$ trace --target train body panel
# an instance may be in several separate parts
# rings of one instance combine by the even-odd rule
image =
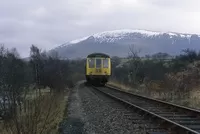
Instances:
[[[108,80],[111,74],[111,60],[109,56],[105,54],[101,53],[95,53],[88,55],[86,59],[85,72],[87,82],[91,83],[100,84],[100,83],[104,85],[104,84],[109,81]]]

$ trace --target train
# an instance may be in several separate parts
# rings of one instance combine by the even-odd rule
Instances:
[[[110,56],[104,53],[92,53],[88,55],[85,62],[85,72],[86,82],[92,84],[104,86],[108,81],[111,75],[111,60]]]

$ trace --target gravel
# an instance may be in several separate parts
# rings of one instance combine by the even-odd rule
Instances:
[[[119,92],[119,91],[104,87],[100,88],[101,90],[111,94],[122,99],[132,103],[152,112],[169,113],[174,113],[171,115],[175,114],[173,115],[180,115],[178,114],[183,115],[181,114],[188,115],[183,111],[177,111],[177,109],[166,107],[165,105],[159,105],[163,103],[160,103],[155,101],[151,101],[147,99],[147,100],[141,98],[135,97],[133,96],[135,95],[128,94],[121,92]]]
[[[60,126],[60,133],[65,134],[77,134],[81,133],[86,134],[101,134],[105,133],[114,134],[130,134],[128,133],[135,134],[141,134],[146,133],[145,130],[149,130],[148,128],[156,127],[150,122],[146,120],[141,116],[136,113],[131,109],[119,103],[114,100],[109,98],[96,90],[89,87],[86,87],[83,83],[79,83],[72,91],[69,97],[68,113],[68,117],[66,117],[63,121]]]
[[[62,134],[82,134],[83,130],[84,124],[82,120],[81,114],[82,112],[80,106],[81,108],[80,104],[80,100],[79,97],[77,93],[80,83],[78,83],[72,91],[71,89],[68,100],[68,104],[66,108],[66,118],[65,116],[63,120],[59,125],[59,133]]]
[[[80,90],[82,102],[84,116],[85,118],[85,122],[87,122],[87,124],[85,124],[85,128],[87,133],[128,133],[131,129],[132,131],[134,130],[133,128],[129,128],[129,130],[124,126],[125,122],[125,121],[121,115],[120,109],[116,109],[112,107],[117,107],[115,103],[113,103],[113,101],[106,98],[106,99],[98,94],[94,92],[91,91],[93,90],[86,88],[82,88],[84,89]],[[132,124],[132,122],[128,121],[130,122],[126,122],[126,124]]]

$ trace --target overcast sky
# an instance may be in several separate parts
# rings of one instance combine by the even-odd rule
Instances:
[[[22,57],[25,57],[29,55],[29,48],[31,44],[35,44],[40,48],[48,50],[53,48],[68,41],[106,30],[127,29],[144,29],[158,31],[169,31],[187,33],[195,33],[200,34],[200,0],[0,0],[0,43],[2,43],[8,48],[16,47]]]

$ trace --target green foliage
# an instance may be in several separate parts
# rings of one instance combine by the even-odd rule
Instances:
[[[32,45],[30,49],[30,61],[25,61],[21,59],[16,49],[8,50],[3,47],[4,46],[0,47],[0,105],[0,116],[3,116],[4,118],[13,116],[16,112],[19,104],[20,106],[24,99],[24,97],[28,91],[29,87],[32,86],[38,89],[49,87],[52,91],[56,92],[60,92],[68,88],[72,88],[78,80],[84,79],[84,64],[85,60],[60,60],[57,54],[49,55],[45,52],[43,52],[38,48],[36,46]],[[10,111],[10,114],[6,116],[5,113],[7,113],[6,110]]]
[[[133,55],[129,56],[127,62],[122,64],[117,62],[119,64],[113,64],[112,69],[113,75],[112,73],[112,78],[118,81],[124,82],[125,84],[129,83],[130,84],[135,84],[133,83],[139,84],[143,83],[145,78],[147,78],[150,80],[165,80],[165,75],[172,72],[174,73],[179,72],[183,70],[187,67],[187,65],[194,62],[195,61],[200,60],[200,53],[197,52],[193,50],[187,49],[182,51],[184,52],[183,53],[175,57],[176,58],[169,59],[168,58],[171,57],[169,54],[163,53],[158,53],[151,56],[151,55],[145,56],[149,58],[145,58],[147,59],[138,58],[137,52],[135,50],[131,50],[132,54]],[[122,59],[115,57],[114,61],[119,61]],[[164,59],[166,58],[169,60]]]
[[[164,75],[167,71],[168,73],[168,68],[165,66],[164,65],[165,62],[161,60],[157,60],[153,59],[155,60],[146,60],[142,62],[141,67],[138,73],[139,76],[138,77],[139,80],[143,80],[146,76],[147,77],[153,80],[159,80],[164,79]]]
[[[154,54],[151,56],[149,57],[152,57],[154,59],[166,59],[170,57],[170,55],[166,53],[162,53],[160,52],[155,54]],[[148,56],[147,55],[147,57],[148,57]]]
[[[69,60],[60,60],[57,54],[56,54],[49,56],[44,52],[41,52],[36,46],[32,45],[30,53],[31,58],[30,63],[32,70],[33,75],[35,76],[34,79],[34,83],[36,83],[38,87],[49,87],[55,91],[57,91],[59,92],[67,87],[72,87],[74,81],[72,81],[71,77],[72,75],[73,65],[69,65],[72,64],[76,64],[72,62],[71,61],[71,64]]]
[[[73,83],[75,83],[80,80],[84,80],[85,78],[85,59],[76,59],[78,60],[73,60],[69,61],[69,66],[71,74],[71,77],[70,78]]]
[[[197,52],[193,50],[187,49],[185,50],[183,50],[183,54],[181,54],[178,56],[177,56],[173,59],[172,60],[170,64],[170,71],[173,72],[178,72],[184,70],[187,66],[189,64],[194,62],[195,61],[200,60],[200,53]]]
[[[24,88],[28,85],[30,84],[31,79],[28,78],[26,74],[30,74],[27,64],[19,58],[19,56],[16,50],[14,49],[10,51],[6,50],[2,45],[0,55],[0,100],[0,116],[3,115],[4,115],[6,118],[8,113],[5,113],[5,109],[9,108],[10,110],[9,109],[11,115],[8,115],[10,116],[14,115],[16,112],[17,105],[20,105],[21,99],[21,97],[24,92]]]
[[[121,60],[119,57],[115,56],[111,58],[111,61],[112,67],[115,67],[120,64]]]

